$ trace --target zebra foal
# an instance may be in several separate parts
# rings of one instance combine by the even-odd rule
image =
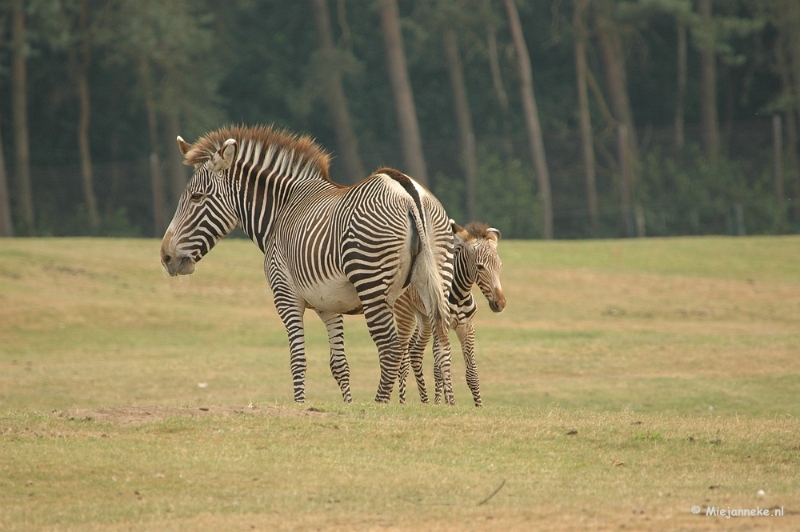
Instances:
[[[446,212],[435,197],[409,177],[393,169],[382,169],[353,186],[341,186],[329,180],[329,156],[308,137],[299,137],[268,127],[223,127],[190,144],[177,137],[185,162],[196,169],[184,192],[161,244],[161,263],[170,276],[192,274],[196,264],[223,237],[239,225],[265,255],[264,271],[274,296],[275,307],[287,331],[295,402],[304,402],[306,365],[303,318],[304,310],[313,308],[327,326],[331,350],[331,367],[346,402],[351,399],[348,363],[334,363],[344,351],[342,314],[364,314],[369,332],[379,351],[380,379],[375,401],[388,402],[402,357],[393,314],[394,303],[408,284],[418,290],[435,334],[435,357],[444,374],[446,402],[453,402],[449,371],[448,293],[452,277],[452,230]]]
[[[466,381],[472,393],[475,406],[482,406],[477,368],[474,353],[474,330],[473,319],[478,309],[471,290],[476,283],[486,298],[492,311],[498,313],[504,310],[506,301],[500,280],[502,263],[497,252],[497,245],[501,232],[484,224],[472,222],[463,228],[454,223],[455,241],[453,278],[449,296],[450,326],[455,328],[461,346],[466,368]],[[421,401],[426,404],[428,400],[422,369],[424,351],[431,337],[431,330],[426,317],[424,304],[414,288],[410,287],[396,302],[394,312],[401,344],[405,349],[399,372],[399,401],[405,403],[406,380],[410,364],[414,370]],[[435,364],[434,371],[436,385],[435,402],[439,404],[441,397],[441,381],[439,369]]]

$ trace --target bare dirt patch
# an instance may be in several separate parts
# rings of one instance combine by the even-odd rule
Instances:
[[[108,408],[74,408],[62,411],[53,411],[52,416],[73,420],[97,421],[121,427],[134,426],[150,423],[160,422],[168,418],[177,417],[202,418],[207,417],[223,417],[240,415],[294,417],[325,417],[328,413],[313,407],[302,409],[273,406],[203,406],[181,407],[155,406],[124,406]]]

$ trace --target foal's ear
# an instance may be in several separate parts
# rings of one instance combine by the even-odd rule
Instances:
[[[213,156],[209,164],[209,169],[217,173],[227,170],[233,164],[237,151],[238,145],[235,139],[231,138],[226,140],[217,152]]]
[[[486,229],[486,237],[491,240],[492,240],[496,243],[501,237],[501,233],[498,229],[494,228],[490,228]]]
[[[451,226],[455,237],[454,242],[457,245],[463,245],[471,241],[475,240],[474,236],[472,235],[462,227],[457,224],[456,222],[451,219]]]

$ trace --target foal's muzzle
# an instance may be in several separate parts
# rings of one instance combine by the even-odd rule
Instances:
[[[493,312],[498,313],[503,312],[506,305],[506,300],[504,295],[502,291],[495,291],[492,298],[488,300],[490,308]]]

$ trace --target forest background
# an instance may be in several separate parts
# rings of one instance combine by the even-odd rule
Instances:
[[[178,134],[190,141],[224,124],[271,124],[314,137],[333,154],[332,178],[344,184],[354,183],[382,165],[398,167],[430,187],[457,221],[483,220],[501,229],[505,238],[569,238],[728,234],[800,233],[800,163],[798,137],[800,102],[800,2],[789,0],[377,0],[234,1],[182,0],[0,0],[0,236],[56,235],[161,236],[189,176],[174,140]]]

